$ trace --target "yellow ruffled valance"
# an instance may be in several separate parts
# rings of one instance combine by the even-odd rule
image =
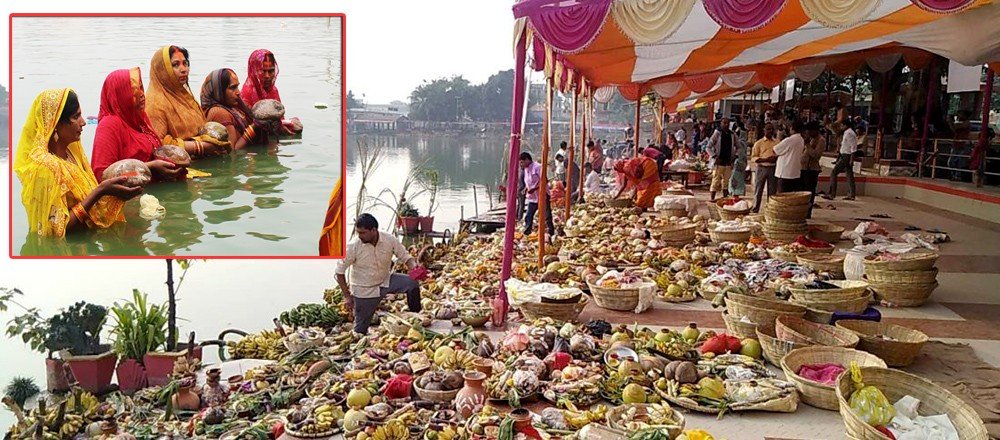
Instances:
[[[854,26],[867,18],[880,4],[882,0],[800,0],[804,11],[810,19],[827,27],[838,28],[845,28]]]
[[[613,3],[611,12],[616,22],[623,32],[633,41],[638,44],[654,44],[672,35],[684,23],[697,0],[618,0]]]

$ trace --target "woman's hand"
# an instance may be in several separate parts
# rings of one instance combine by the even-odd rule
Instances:
[[[154,175],[160,180],[174,180],[181,176],[185,169],[165,160],[154,160],[146,163],[146,164]]]
[[[123,176],[113,178],[104,180],[93,190],[100,196],[110,196],[118,198],[125,201],[129,200],[141,194],[144,189],[140,186],[126,186],[125,183],[129,177]]]
[[[193,140],[202,142],[202,156],[210,156],[228,154],[232,149],[231,142],[219,140],[209,135],[201,135],[193,138]]]

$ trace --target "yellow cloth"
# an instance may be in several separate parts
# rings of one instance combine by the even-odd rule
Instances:
[[[856,25],[868,17],[879,6],[880,2],[876,1],[836,0],[801,0],[801,4],[806,15],[811,19],[827,27],[840,28],[848,28]]]
[[[611,12],[616,22],[623,32],[634,42],[638,44],[654,44],[670,36],[677,31],[689,15],[696,1],[692,0],[677,0],[673,1],[651,0],[620,0],[613,3]]]
[[[344,200],[343,181],[343,177],[337,181],[330,197],[319,244],[319,252],[321,256],[330,256],[339,257],[344,255],[344,219],[343,204]]]
[[[80,142],[71,143],[68,147],[71,161],[62,159],[49,152],[48,145],[64,107],[70,88],[45,90],[37,96],[29,112],[18,144],[13,168],[22,184],[22,200],[27,212],[29,231],[39,235],[63,237],[70,219],[72,206],[83,201],[97,187],[97,182]],[[117,221],[125,221],[121,211],[124,201],[113,197],[106,196],[99,199],[91,208],[88,213],[93,224],[101,228],[107,228]]]
[[[171,65],[170,46],[165,46],[157,51],[152,58],[150,66],[150,81],[146,96],[146,112],[156,133],[163,138],[164,144],[177,144],[178,140],[187,139],[195,136],[204,125],[206,120],[199,103],[185,85],[180,83]]]

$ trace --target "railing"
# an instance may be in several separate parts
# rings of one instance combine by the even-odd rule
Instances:
[[[976,140],[928,139],[928,147],[925,151],[920,150],[921,138],[897,138],[894,143],[887,142],[883,146],[882,159],[891,158],[908,163],[917,168],[917,177],[944,178],[969,182],[975,181],[977,172],[971,169],[972,153],[977,143]],[[1000,185],[1000,143],[994,142],[988,145],[980,160],[979,167],[984,184],[993,185]]]

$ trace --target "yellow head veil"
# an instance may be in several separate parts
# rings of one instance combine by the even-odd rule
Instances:
[[[71,88],[45,90],[37,96],[29,112],[18,143],[13,169],[22,183],[22,202],[26,209],[30,231],[43,236],[64,236],[69,219],[71,206],[66,199],[72,199],[73,203],[81,202],[97,187],[97,182],[80,142],[74,142],[68,146],[71,161],[62,159],[49,152],[48,144],[62,112]],[[90,218],[96,226],[105,228],[117,221],[124,219],[121,213],[122,201],[112,197],[102,197],[89,211]]]
[[[158,135],[163,136],[164,142],[174,144],[178,140],[187,139],[196,135],[206,121],[199,102],[195,98],[187,87],[179,81],[171,65],[170,46],[164,46],[153,55],[150,65],[150,79],[146,94],[146,111],[154,129]]]

